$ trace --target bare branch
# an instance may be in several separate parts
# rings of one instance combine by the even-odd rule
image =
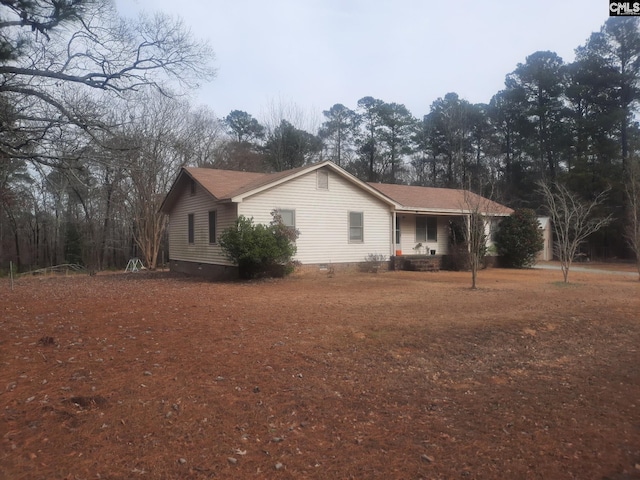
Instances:
[[[496,215],[500,215],[505,214],[504,207],[483,196],[474,193],[468,188],[463,191],[463,199],[460,208],[460,212],[464,216],[466,224],[463,229],[464,240],[468,251],[469,260],[468,265],[472,275],[472,289],[477,289],[477,276],[484,263],[493,222],[495,222]],[[473,180],[469,179],[469,188]]]
[[[596,210],[606,199],[609,190],[602,191],[592,201],[584,201],[561,184],[539,182],[538,187],[545,201],[545,206],[551,219],[555,235],[554,251],[560,262],[565,283],[568,283],[568,276],[571,265],[582,243],[591,235],[607,225],[613,220],[613,216],[609,214],[603,217],[595,217]]]
[[[10,115],[1,117],[3,127],[0,150],[16,158],[46,158],[54,133],[66,129],[65,124],[73,128],[79,128],[95,140],[96,131],[109,127],[101,118],[97,102],[100,95],[126,97],[128,92],[136,93],[146,89],[154,89],[166,96],[172,96],[171,82],[187,88],[197,87],[199,81],[212,79],[215,73],[211,66],[213,54],[208,44],[196,41],[181,20],[160,14],[152,17],[141,16],[137,22],[120,20],[112,3],[95,0],[40,0],[28,3],[0,0],[0,13],[3,19],[0,30],[0,94],[11,108]],[[43,35],[28,35],[25,30],[36,25],[41,26]],[[81,99],[86,99],[87,109]]]
[[[640,164],[637,159],[630,159],[629,174],[629,178],[625,186],[625,191],[627,199],[627,224],[625,230],[625,237],[628,244],[634,253],[636,258],[636,264],[638,271],[640,281]]]

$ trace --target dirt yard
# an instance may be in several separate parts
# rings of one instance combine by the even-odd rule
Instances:
[[[147,273],[19,278],[11,291],[8,279],[0,279],[0,479],[582,479],[640,479],[640,282],[633,276],[572,271],[569,285],[562,284],[559,270],[510,271],[494,269],[480,272],[478,291],[469,290],[470,273],[389,272],[376,274],[299,274],[284,280],[243,283],[210,283],[164,273]]]

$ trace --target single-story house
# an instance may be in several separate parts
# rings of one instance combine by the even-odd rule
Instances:
[[[295,259],[305,266],[325,267],[361,263],[370,254],[382,255],[386,258],[406,254],[428,254],[445,255],[449,252],[448,228],[451,218],[468,218],[471,211],[480,211],[487,217],[487,234],[501,217],[511,214],[512,210],[495,202],[463,190],[371,183],[363,182],[329,160],[295,169],[271,174],[188,167],[182,168],[162,204],[161,211],[169,215],[169,256],[171,270],[204,275],[214,278],[233,278],[237,272],[231,261],[225,256],[218,243],[220,232],[233,225],[240,215],[253,218],[254,222],[269,224],[272,210],[278,210],[285,223],[300,231]]]

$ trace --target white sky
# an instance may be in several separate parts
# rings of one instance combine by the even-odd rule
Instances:
[[[366,96],[403,104],[418,118],[428,113],[432,101],[452,91],[473,103],[485,103],[504,86],[504,77],[537,50],[552,50],[568,62],[574,60],[574,49],[584,43],[592,32],[599,30],[608,17],[608,0],[217,0],[115,0],[122,15],[159,11],[179,15],[195,36],[209,41],[216,54],[217,79],[201,88],[196,97],[196,103],[207,104],[221,119],[232,110],[244,110],[260,120],[274,103],[294,104],[309,115],[318,116],[337,102],[355,110],[358,99]]]

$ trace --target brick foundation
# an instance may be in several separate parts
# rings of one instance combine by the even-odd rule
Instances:
[[[217,265],[176,260],[169,260],[170,270],[174,272],[184,273],[190,275],[197,276],[216,281],[224,281],[235,280],[239,278],[238,272],[238,268],[234,266]]]
[[[442,267],[442,255],[404,255],[402,256],[395,256],[391,257],[391,269],[396,270],[421,271],[439,271]]]

